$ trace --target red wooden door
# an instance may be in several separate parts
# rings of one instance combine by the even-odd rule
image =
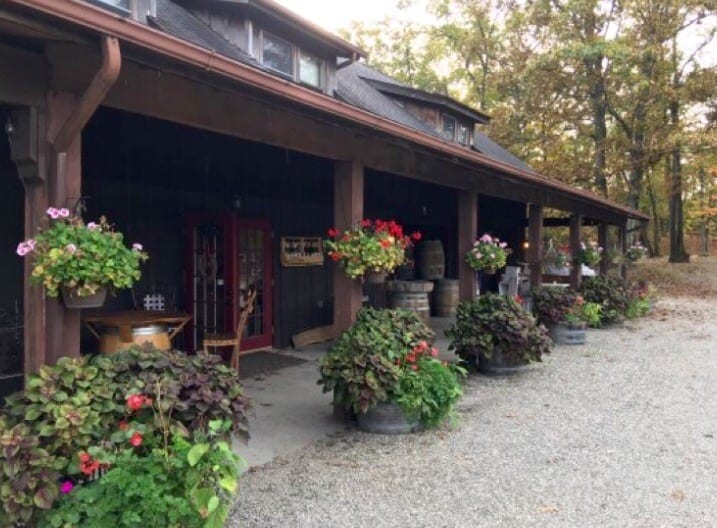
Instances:
[[[272,307],[271,231],[269,222],[240,219],[231,214],[196,214],[187,216],[185,223],[186,257],[186,303],[193,320],[187,326],[187,340],[190,351],[202,348],[203,336],[207,333],[235,333],[240,311],[251,287],[257,289],[255,309],[248,321],[240,349],[245,350],[271,346],[273,329]]]

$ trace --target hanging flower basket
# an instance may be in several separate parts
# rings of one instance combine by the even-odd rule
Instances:
[[[72,309],[97,308],[102,307],[105,303],[107,292],[107,288],[102,287],[98,289],[96,293],[88,295],[80,295],[76,289],[65,287],[61,287],[61,293],[63,302],[66,307]]]

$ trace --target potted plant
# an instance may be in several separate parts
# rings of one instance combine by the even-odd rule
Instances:
[[[43,366],[39,374],[28,377],[25,390],[9,397],[4,412],[0,414],[0,464],[4,469],[4,482],[0,489],[0,526],[109,526],[124,527],[145,526],[190,527],[221,526],[229,511],[242,463],[230,448],[232,436],[247,438],[247,414],[249,406],[235,372],[224,365],[218,355],[188,355],[144,347],[102,356],[60,359],[55,366]]]
[[[408,236],[404,234],[402,226],[393,221],[375,220],[364,219],[356,225],[342,233],[333,228],[328,231],[329,239],[325,241],[325,246],[331,259],[339,263],[350,278],[363,278],[368,282],[383,282],[387,274],[405,262],[405,250],[415,241],[420,240],[421,235],[418,231]]]
[[[583,281],[580,288],[580,292],[586,302],[595,303],[601,306],[601,324],[611,324],[618,323],[624,320],[629,304],[629,297],[627,284],[624,280],[616,277],[606,276],[596,276],[594,277],[586,277]]]
[[[466,261],[473,270],[481,270],[492,273],[502,268],[506,265],[507,257],[510,252],[506,242],[502,242],[497,238],[485,233],[479,239],[474,242],[473,246],[466,255]]]
[[[96,307],[102,305],[108,288],[122,289],[131,287],[140,277],[139,265],[148,258],[141,245],[135,242],[130,249],[125,245],[122,234],[114,231],[103,216],[98,223],[91,222],[86,225],[81,218],[72,216],[68,209],[50,207],[47,211],[50,224],[38,232],[35,237],[18,244],[17,254],[23,257],[28,256],[32,259],[31,281],[43,286],[49,297],[57,297],[61,291],[65,304],[69,307]]]
[[[494,375],[505,375],[515,373],[530,362],[541,361],[542,355],[550,351],[551,341],[544,326],[537,324],[533,316],[524,311],[520,305],[510,297],[492,294],[488,294],[471,301],[463,301],[457,309],[456,320],[446,331],[446,335],[451,341],[449,350],[453,350],[462,358],[474,364],[477,359],[479,372]]]
[[[451,413],[462,392],[458,377],[466,371],[456,364],[442,362],[436,358],[438,351],[430,345],[435,335],[413,312],[402,310],[362,308],[358,313],[356,323],[342,335],[321,362],[319,383],[325,392],[333,392],[334,404],[356,414],[359,427],[363,430],[390,434],[412,432],[422,426],[431,427],[443,422]]]
[[[535,314],[539,321],[547,327],[554,344],[585,344],[587,327],[599,327],[601,322],[601,306],[596,303],[585,301],[582,296],[567,287],[543,285],[533,290],[533,295]]]
[[[573,255],[573,263],[576,265],[585,265],[592,268],[599,264],[602,259],[603,248],[593,241],[587,243],[581,242],[581,248]]]
[[[640,241],[637,241],[636,243],[628,247],[625,253],[626,258],[631,262],[635,262],[645,257],[648,251],[646,247],[642,245]]]

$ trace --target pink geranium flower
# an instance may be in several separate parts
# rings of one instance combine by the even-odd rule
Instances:
[[[58,213],[60,217],[66,218],[70,216],[70,212],[67,208],[63,208],[59,210]]]
[[[67,251],[71,254],[74,254],[77,250],[77,248],[75,244],[74,244],[71,243],[66,246]]]
[[[94,230],[99,229],[100,225],[94,222],[89,222],[86,227],[90,230]]]
[[[142,251],[143,249],[143,248],[142,244],[138,243],[133,243],[132,248],[134,250],[138,251]]]
[[[52,219],[56,219],[60,217],[60,212],[57,208],[53,207],[49,207],[46,211],[46,212]]]
[[[61,493],[65,494],[69,494],[73,489],[74,485],[71,481],[67,480],[68,481],[63,481],[60,487],[60,489]]]

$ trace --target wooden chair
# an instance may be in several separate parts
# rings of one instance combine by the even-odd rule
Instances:
[[[256,295],[256,290],[250,290],[245,304],[240,313],[239,319],[235,333],[211,334],[205,334],[203,341],[203,353],[209,354],[208,347],[227,347],[232,346],[233,350],[230,362],[230,366],[238,371],[239,369],[239,359],[241,339],[248,320],[249,315],[253,312]]]

